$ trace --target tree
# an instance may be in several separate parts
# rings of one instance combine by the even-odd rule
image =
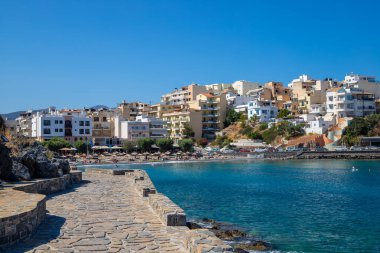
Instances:
[[[136,141],[124,141],[123,146],[123,148],[126,152],[131,153],[135,151],[136,151],[137,147],[137,145]]]
[[[179,145],[180,149],[184,152],[189,152],[193,151],[193,148],[194,144],[192,139],[183,139],[179,141]]]
[[[284,118],[288,117],[291,113],[289,110],[285,109],[280,109],[278,112],[278,113],[277,117],[280,118]]]
[[[264,122],[260,124],[259,129],[261,131],[266,130],[268,127],[268,123]]]
[[[191,138],[195,136],[195,133],[192,128],[188,122],[187,122],[185,123],[184,124],[184,128],[183,132],[182,132],[185,138]]]
[[[268,144],[272,143],[276,138],[278,134],[277,131],[276,127],[272,127],[266,130],[262,133],[262,139]]]
[[[197,140],[197,145],[204,148],[205,147],[208,145],[208,140],[205,138],[201,138]]]
[[[240,134],[248,136],[251,132],[252,132],[253,128],[249,126],[245,126],[245,124],[239,132]]]
[[[253,132],[252,131],[249,135],[248,133],[248,137],[251,139],[258,140],[262,140],[263,138],[261,133],[257,131]]]
[[[151,146],[155,143],[153,139],[149,138],[140,138],[142,139],[138,139],[137,144],[138,148],[143,152],[150,152],[151,150]]]
[[[232,141],[226,136],[217,136],[215,140],[213,141],[211,145],[215,146],[219,146],[217,147],[222,148],[229,145]]]
[[[86,153],[88,149],[89,151],[91,148],[89,144],[90,143],[87,143],[81,140],[79,140],[74,143],[74,147],[76,148],[79,153]]]
[[[52,151],[58,152],[61,148],[66,148],[71,147],[70,143],[67,141],[61,138],[55,137],[43,143],[45,147]]]
[[[305,132],[302,125],[291,125],[286,129],[286,133],[285,135],[286,139],[291,139],[289,138],[301,136],[305,134]]]
[[[226,118],[224,122],[224,127],[228,127],[230,125],[235,122],[238,122],[243,117],[241,112],[237,112],[233,109],[228,109],[226,116]]]
[[[161,138],[163,139],[158,139],[156,142],[156,144],[159,148],[161,152],[165,152],[171,150],[173,147],[173,140],[172,140],[168,138]]]

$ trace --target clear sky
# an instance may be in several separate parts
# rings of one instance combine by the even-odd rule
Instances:
[[[264,0],[260,1],[218,0],[183,1],[173,0],[98,1],[94,0],[46,0],[0,1],[0,112],[4,113],[19,110],[43,108],[50,106],[78,108],[100,104],[114,106],[123,99],[130,101],[158,102],[160,95],[180,86],[193,82],[201,84],[246,80],[259,82],[280,81],[286,83],[304,73],[316,78],[332,77],[341,80],[345,73],[352,72],[380,77],[380,24],[379,13],[380,1],[323,0],[319,1],[293,0],[284,1]]]

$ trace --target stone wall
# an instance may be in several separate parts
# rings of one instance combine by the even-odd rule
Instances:
[[[43,194],[50,194],[67,189],[78,183],[82,180],[82,172],[73,172],[58,178],[42,179],[35,180],[27,183],[23,182],[22,185],[17,184],[5,189],[0,190],[0,204],[1,208],[0,213],[0,250],[22,240],[26,239],[31,236],[36,229],[43,221],[46,215],[46,196]]]

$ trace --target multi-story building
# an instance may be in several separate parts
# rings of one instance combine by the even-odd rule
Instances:
[[[20,114],[19,117],[16,118],[16,133],[26,137],[32,137],[32,122],[33,114],[31,110],[25,112]]]
[[[336,117],[334,116],[329,115],[328,117],[317,117],[313,120],[308,121],[308,127],[305,128],[306,135],[307,134],[312,134],[310,133],[317,134],[325,134],[329,128],[330,128],[336,124]]]
[[[119,139],[115,136],[114,125],[114,119],[116,114],[115,111],[104,108],[101,108],[97,110],[90,110],[87,112],[89,117],[92,118],[93,123],[92,136],[92,141],[93,145],[98,146],[107,146],[120,145],[121,143]]]
[[[211,84],[205,85],[206,88],[208,92],[217,93],[219,93],[223,91],[233,89],[232,86],[232,84],[226,83],[214,83],[216,84]]]
[[[360,89],[352,88],[336,87],[338,88],[332,88],[328,90],[326,95],[327,99],[326,103],[327,109],[327,113],[331,113],[336,116],[340,118],[345,117],[359,117],[368,115],[376,113],[375,96],[373,93],[366,92]]]
[[[291,101],[292,90],[290,88],[286,87],[283,86],[283,83],[279,82],[269,82],[264,85],[264,88],[269,89],[271,93],[272,99],[273,100],[275,101],[276,105],[279,109],[283,109],[284,107],[284,103]]]
[[[312,104],[310,107],[310,112],[308,113],[315,115],[323,116],[325,115],[327,111],[326,104],[324,103],[322,104]]]
[[[243,80],[239,80],[232,83],[232,85],[233,89],[240,95],[246,95],[246,94],[248,91],[256,89],[261,87],[262,86],[258,83],[251,82]]]
[[[161,97],[161,104],[168,105],[184,105],[190,102],[195,100],[196,96],[207,91],[205,86],[200,86],[196,84],[192,84],[190,85],[181,87],[180,89],[176,89],[173,91],[169,93],[162,96]]]
[[[248,119],[252,118],[253,116],[257,116],[260,122],[269,122],[274,120],[277,116],[278,112],[278,108],[272,104],[272,101],[264,101],[256,100],[248,103]]]
[[[49,113],[39,113],[39,112],[35,115],[33,115],[32,122],[32,137],[36,138],[37,140],[42,141],[48,140],[52,138],[57,137],[63,138],[73,144],[76,140],[90,141],[92,134],[92,119],[86,115],[85,111],[77,110],[67,110],[55,111],[49,110]]]
[[[250,97],[250,100],[248,101],[259,100],[273,100],[273,96],[272,95],[271,90],[265,87],[261,87],[261,88],[254,89],[249,91],[245,94]]]
[[[155,118],[141,115],[137,117],[135,121],[125,121],[121,120],[121,118],[117,116],[115,119],[115,135],[119,138],[125,140],[137,140],[141,138],[150,138],[154,139],[167,138],[168,136],[168,131],[166,127],[166,122],[160,119]]]
[[[189,104],[190,109],[200,110],[202,119],[202,133],[201,138],[205,138],[209,140],[212,140],[216,138],[216,134],[215,133],[223,129],[224,123],[226,116],[227,104],[226,93],[223,92],[219,94],[207,93],[199,94],[196,98],[196,100]]]
[[[149,110],[148,115],[149,117],[158,118],[162,118],[162,115],[165,113],[174,112],[172,111],[180,110],[186,107],[186,105],[176,105],[160,103],[158,104],[151,105]]]
[[[142,102],[128,102],[124,101],[118,105],[117,112],[124,120],[133,121],[135,121],[137,116],[146,115],[148,115],[148,110],[149,112],[150,105]]]
[[[194,131],[194,139],[198,139],[202,138],[202,111],[194,109],[185,109],[183,110],[178,110],[171,112],[164,113],[162,116],[164,121],[167,122],[166,128],[167,128],[169,136],[174,142],[174,143],[178,143],[178,141],[186,137],[184,133],[186,124]]]
[[[374,94],[376,99],[380,99],[380,82],[376,80],[377,79],[373,76],[363,76],[351,73],[345,76],[345,80],[343,81],[344,85],[348,88],[352,88],[361,89],[365,92],[373,93]]]

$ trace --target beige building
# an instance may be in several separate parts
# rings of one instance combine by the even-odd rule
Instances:
[[[271,92],[272,100],[274,100],[275,105],[279,108],[277,109],[282,109],[284,108],[284,104],[289,102],[290,101],[291,101],[292,90],[290,88],[286,87],[283,86],[283,83],[279,82],[269,82],[264,85],[264,88],[269,89]]]
[[[114,111],[106,109],[100,109],[98,110],[88,110],[87,115],[92,119],[93,123],[92,136],[92,141],[93,145],[98,146],[106,146],[121,145],[120,139],[115,136],[114,121],[116,113]]]
[[[118,105],[117,112],[124,120],[135,121],[137,116],[148,115],[150,105],[145,103],[139,102],[128,102],[124,101]]]
[[[259,83],[256,83],[243,80],[239,80],[232,83],[232,85],[233,89],[240,95],[246,95],[246,94],[248,91],[256,89],[262,87]]]
[[[181,87],[180,89],[176,89],[173,91],[169,93],[162,96],[161,97],[161,104],[168,105],[183,105],[195,100],[196,96],[207,91],[205,86],[200,86],[196,84],[192,84],[190,85]]]

